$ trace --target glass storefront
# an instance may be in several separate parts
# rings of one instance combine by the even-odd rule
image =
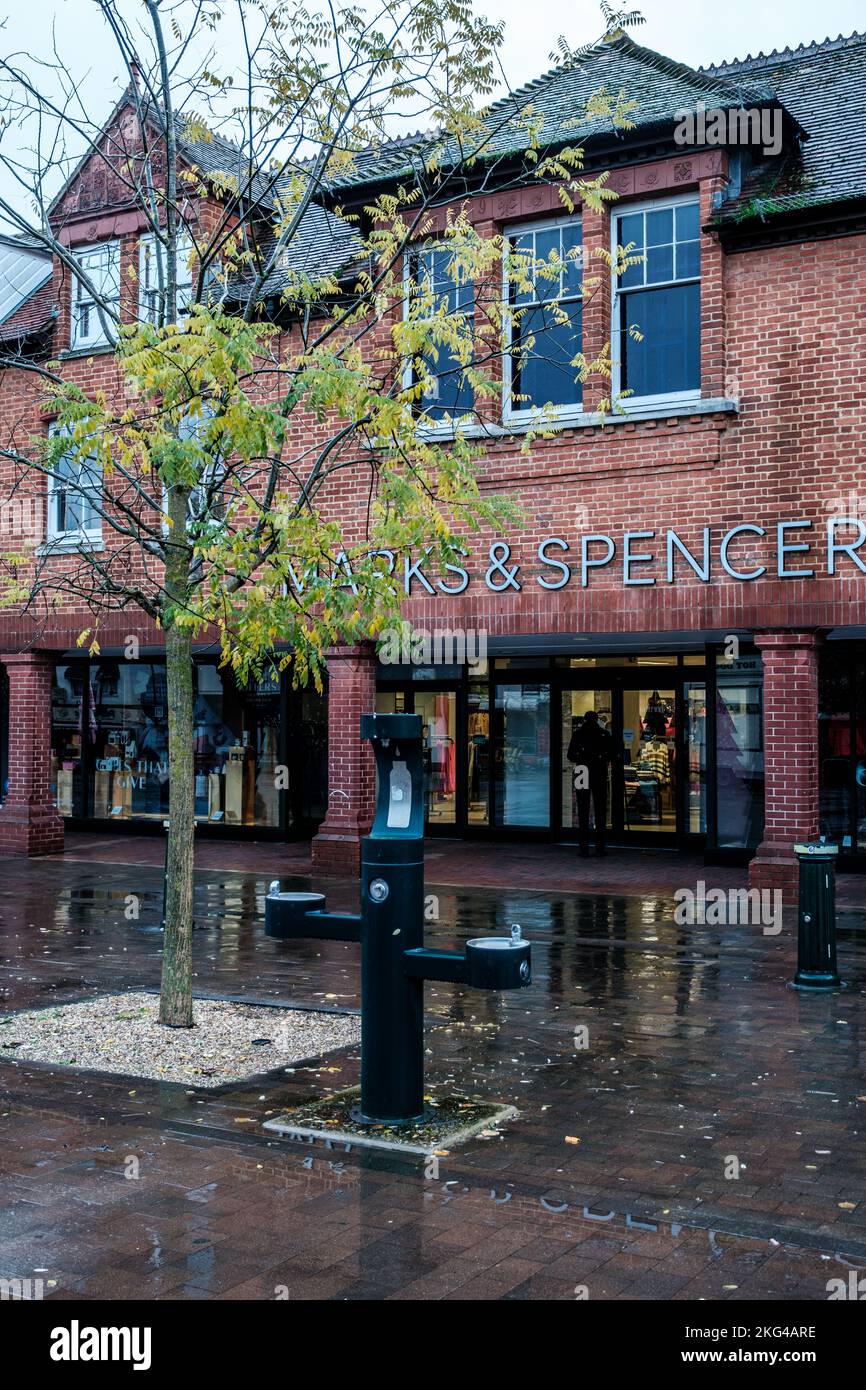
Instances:
[[[821,832],[839,846],[841,856],[866,855],[866,657],[861,644],[831,643],[819,655],[819,708],[818,721],[820,812]]]
[[[715,742],[717,843],[720,848],[757,847],[763,835],[764,783],[763,726],[763,678],[761,658],[757,653],[728,658],[719,652],[716,658]]]
[[[203,659],[194,664],[194,805],[197,824],[236,830],[253,829],[277,834],[322,818],[326,802],[326,702],[312,691],[292,692],[276,673],[242,688],[214,662]],[[73,820],[122,823],[162,822],[169,810],[168,719],[165,665],[160,661],[133,661],[107,656],[94,661],[70,661],[56,666],[52,697],[52,777],[59,813]]]
[[[550,825],[550,728],[551,696],[549,684],[503,684],[496,686],[494,704],[494,726],[496,735],[495,772],[494,824],[498,826],[522,826],[542,828]]]
[[[486,669],[381,667],[378,708],[421,714],[428,767],[428,830],[460,835],[508,833],[575,839],[579,830],[579,801],[574,768],[567,757],[570,740],[590,710],[613,738],[613,760],[607,772],[605,796],[591,797],[590,822],[603,813],[611,842],[671,845],[693,838],[712,852],[745,854],[761,841],[763,822],[762,668],[759,654],[743,645],[741,657],[731,661],[711,648],[704,652],[573,657],[521,656],[495,658]]]
[[[574,767],[568,760],[567,753],[572,737],[579,729],[587,712],[593,710],[599,715],[599,726],[611,732],[612,714],[612,691],[580,690],[563,690],[561,703],[560,778],[561,806],[561,821],[563,829],[576,829],[578,825],[578,793]],[[606,794],[606,826],[610,828],[613,796],[612,777],[612,768],[608,768]],[[595,828],[595,808],[590,807],[590,825]]]

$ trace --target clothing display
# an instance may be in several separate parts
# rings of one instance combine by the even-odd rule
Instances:
[[[642,721],[643,737],[664,737],[668,730],[668,725],[673,713],[672,705],[657,690],[652,692]]]
[[[659,739],[655,738],[641,750],[638,767],[650,771],[662,785],[668,785],[671,780],[671,755],[667,744]]]

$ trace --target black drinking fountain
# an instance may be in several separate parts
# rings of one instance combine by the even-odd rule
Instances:
[[[531,949],[515,925],[509,937],[479,937],[468,941],[464,953],[424,947],[424,785],[421,716],[412,714],[369,714],[361,717],[361,737],[372,741],[376,759],[378,788],[376,812],[370,835],[363,840],[361,852],[361,914],[327,913],[323,894],[280,892],[279,881],[272,884],[265,903],[265,932],[272,937],[326,939],[361,943],[361,1097],[355,1120],[385,1126],[407,1124],[423,1117],[423,981],[428,980],[455,982],[476,988],[499,990],[526,988],[531,982]]]

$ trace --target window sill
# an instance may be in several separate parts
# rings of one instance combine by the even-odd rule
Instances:
[[[41,558],[49,558],[55,555],[66,555],[78,552],[102,552],[104,548],[103,536],[71,535],[67,537],[61,537],[46,541],[36,549],[36,554]]]
[[[700,398],[667,402],[624,403],[619,410],[603,413],[574,411],[547,418],[513,419],[503,424],[473,420],[464,424],[419,428],[418,435],[422,440],[433,442],[452,439],[457,434],[469,439],[500,439],[536,431],[540,433],[557,433],[567,430],[626,425],[645,421],[719,414],[737,414],[740,403],[733,398],[717,398]]]
[[[58,355],[58,360],[63,361],[90,357],[114,352],[117,344],[106,342],[101,342],[89,346],[79,347],[74,347],[61,351]]]

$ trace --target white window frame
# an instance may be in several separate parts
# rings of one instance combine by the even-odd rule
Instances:
[[[93,525],[78,526],[73,530],[60,530],[55,521],[59,496],[69,492],[68,487],[64,486],[53,472],[48,477],[46,538],[45,549],[51,551],[82,548],[102,548],[102,518],[97,514]],[[81,499],[89,490],[101,498],[103,486],[102,472],[99,468],[99,481],[91,488],[73,492],[73,496]],[[49,428],[49,437],[61,434],[70,438],[70,455],[74,447],[69,431],[54,423]]]
[[[503,258],[502,290],[504,315],[503,333],[504,337],[502,400],[502,425],[531,425],[537,422],[540,428],[547,422],[558,424],[583,420],[585,413],[582,389],[580,402],[552,406],[546,410],[541,406],[527,405],[517,408],[512,407],[512,319],[510,309],[510,283],[508,269],[508,252],[506,248]],[[582,218],[580,212],[563,216],[533,219],[510,224],[503,229],[503,241],[507,249],[511,238],[530,232],[552,230],[558,227],[577,224],[581,229],[581,250],[583,255]],[[569,297],[564,303],[572,303],[573,299]],[[583,307],[582,294],[578,297]],[[581,331],[581,352],[583,347]]]
[[[73,273],[71,292],[71,313],[70,346],[72,350],[114,344],[112,321],[102,312],[81,280]],[[86,262],[98,256],[108,261],[106,279],[113,271],[114,281],[114,292],[110,295],[103,293],[103,297],[117,308],[119,304],[120,290],[120,241],[115,238],[84,246],[71,248],[71,253],[91,281],[104,288],[104,279],[93,274],[93,268]],[[88,326],[86,332],[81,331],[80,324],[83,312],[88,314]]]
[[[224,526],[227,510],[223,491],[228,475],[228,467],[223,459],[212,459],[206,466],[198,483],[191,488],[188,501],[187,522],[187,533],[201,520],[199,512],[208,490],[215,484],[215,495],[218,496],[222,515],[218,515],[212,510],[210,521],[215,528]],[[168,517],[168,490],[163,484],[162,491],[162,531],[166,537],[170,532]],[[206,402],[204,413],[206,417],[213,418],[216,412]],[[195,434],[195,425],[190,425],[190,434]],[[188,423],[188,419],[182,423],[182,428]]]
[[[422,427],[420,420],[418,427],[425,437],[434,435],[453,436],[455,429],[462,433],[475,427],[477,410],[474,404],[461,415],[449,415],[437,420],[431,419],[425,420]],[[411,288],[413,280],[412,259],[427,251],[434,251],[438,249],[448,249],[447,242],[427,239],[405,249],[403,261],[403,317],[405,322],[409,317],[411,306]],[[407,358],[404,364],[402,374],[402,383],[404,390],[409,390],[415,383],[412,361]],[[473,287],[472,303],[470,311],[474,322],[475,296]]]
[[[139,261],[138,265],[139,287],[139,300],[138,313],[141,321],[155,324],[157,320],[156,308],[159,294],[158,277],[154,286],[149,286],[148,281],[149,262],[156,267],[156,257],[151,255],[157,245],[155,235],[151,233],[141,235],[139,242]],[[193,251],[193,242],[188,232],[180,231],[177,238],[176,253],[177,297],[177,322],[181,322],[187,315],[192,291],[193,276],[188,264]],[[167,248],[161,247],[164,255]]]
[[[612,355],[611,378],[611,394],[617,410],[641,412],[645,408],[652,408],[659,405],[684,405],[702,398],[702,386],[691,390],[640,396],[632,395],[619,400],[621,385],[621,371],[619,321],[621,295],[628,295],[629,290],[621,291],[619,283],[621,277],[612,272],[611,305],[611,329],[610,338]],[[615,266],[617,249],[617,218],[639,213],[664,210],[690,204],[700,206],[699,197],[693,193],[654,199],[646,199],[636,203],[619,201],[611,207],[611,255]],[[686,279],[675,279],[668,282],[654,282],[655,286],[703,283],[703,275]],[[703,251],[699,217],[699,248]]]

